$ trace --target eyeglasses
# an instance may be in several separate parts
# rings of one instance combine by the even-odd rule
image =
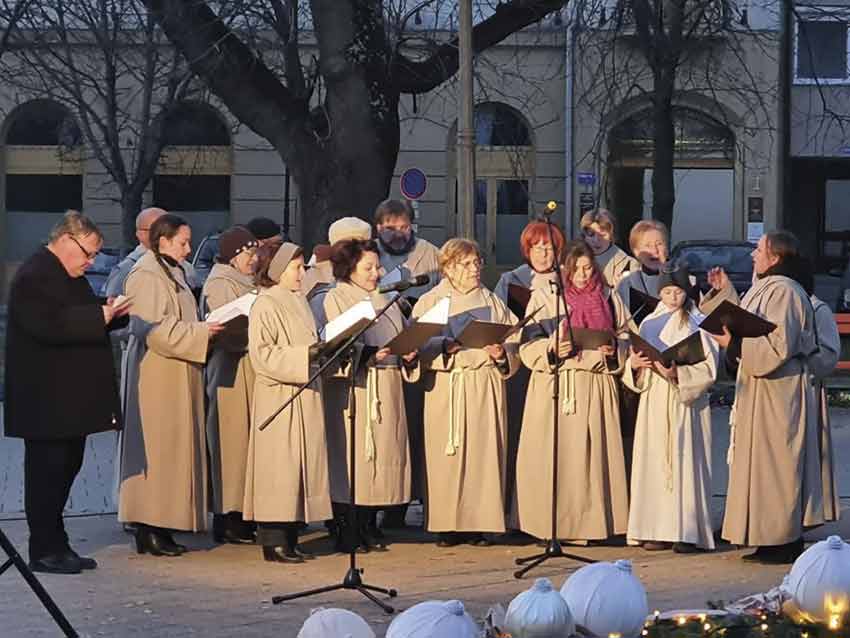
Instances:
[[[67,235],[74,241],[83,253],[88,261],[94,261],[98,255],[99,251],[90,252],[85,248],[82,245],[72,234]]]
[[[459,267],[465,270],[480,270],[483,266],[484,263],[482,259],[478,258],[462,262],[458,262]]]

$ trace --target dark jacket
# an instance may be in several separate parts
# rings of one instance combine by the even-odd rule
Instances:
[[[94,295],[85,277],[71,278],[55,255],[43,247],[22,264],[12,282],[9,296],[5,376],[5,436],[29,439],[64,439],[119,428],[121,423],[119,396],[111,348],[103,317],[101,301]]]

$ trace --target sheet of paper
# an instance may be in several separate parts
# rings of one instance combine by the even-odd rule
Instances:
[[[131,301],[129,297],[125,295],[120,295],[115,297],[112,303],[112,308],[116,309],[116,310],[120,309],[126,305]]]
[[[337,336],[356,323],[361,319],[371,320],[375,318],[375,311],[373,306],[371,300],[367,299],[356,304],[344,312],[334,319],[328,322],[323,331],[322,337],[324,341],[330,342]]]
[[[444,325],[448,323],[450,304],[450,297],[444,297],[418,319],[417,322],[422,323],[430,323]]]
[[[250,310],[257,298],[257,293],[251,292],[236,299],[216,309],[208,314],[206,318],[206,322],[223,324],[240,316],[249,316]]]

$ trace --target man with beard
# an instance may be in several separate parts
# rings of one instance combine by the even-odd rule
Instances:
[[[430,282],[421,286],[409,288],[404,294],[412,305],[424,294],[439,283],[440,272],[437,248],[429,242],[416,236],[412,226],[413,217],[412,210],[406,202],[389,199],[378,204],[374,217],[382,269],[388,274],[398,269],[403,280],[426,274]],[[424,407],[424,397],[421,383],[405,383],[403,388],[408,419],[408,431],[411,450],[413,491],[414,498],[424,498],[424,454],[422,446],[422,414]],[[386,509],[382,525],[386,528],[399,528],[405,526],[406,504]]]
[[[407,203],[397,200],[388,199],[379,204],[375,211],[374,220],[378,241],[381,266],[387,274],[399,268],[403,280],[425,274],[431,279],[428,284],[408,289],[405,293],[412,303],[439,283],[438,249],[431,243],[421,238],[417,238],[412,226],[413,215],[411,209]]]

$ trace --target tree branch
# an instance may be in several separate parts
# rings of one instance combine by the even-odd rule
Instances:
[[[479,53],[503,40],[507,37],[540,20],[548,14],[566,6],[568,0],[512,0],[497,5],[493,15],[474,26],[472,36],[474,53]],[[400,53],[396,54],[391,67],[391,74],[400,93],[422,93],[430,91],[449,79],[457,72],[459,63],[458,39],[454,39],[439,46],[435,52],[425,60],[413,61]]]

